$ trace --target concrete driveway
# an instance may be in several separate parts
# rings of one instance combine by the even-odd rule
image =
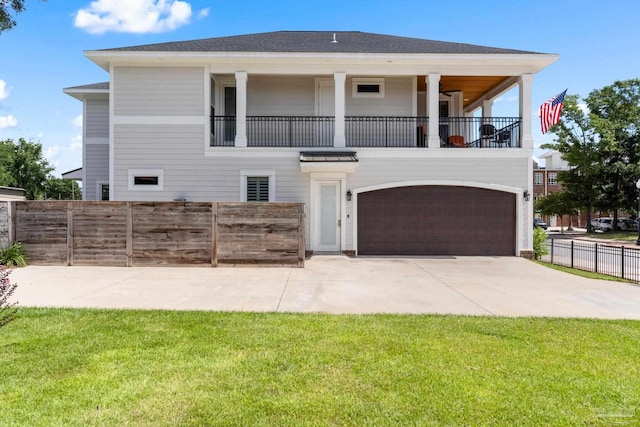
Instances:
[[[336,256],[315,256],[308,260],[304,269],[292,268],[239,267],[235,268],[181,267],[80,267],[32,266],[14,270],[10,278],[19,285],[13,298],[22,306],[85,307],[192,310],[306,312],[337,313],[432,313],[477,315],[578,317],[640,319],[640,286],[584,278],[552,270],[521,258],[509,257],[363,258]]]

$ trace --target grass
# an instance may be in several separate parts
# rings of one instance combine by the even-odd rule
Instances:
[[[0,330],[0,424],[4,426],[154,426],[251,425],[266,426],[371,425],[520,425],[637,425],[640,420],[640,322],[560,319],[390,315],[348,316],[281,314],[53,309],[23,308],[15,321]]]
[[[572,268],[554,264],[548,262],[537,260],[533,261],[537,263],[546,267],[550,268],[567,273],[583,277],[602,280],[619,282],[626,283],[636,284],[636,282],[631,280],[624,279],[617,277],[589,271]]]
[[[617,231],[615,232],[596,232],[586,233],[585,236],[604,240],[620,241],[629,242],[636,242],[638,239],[638,231]]]

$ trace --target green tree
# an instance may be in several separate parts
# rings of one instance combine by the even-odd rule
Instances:
[[[603,208],[613,211],[616,220],[619,210],[634,212],[637,193],[635,183],[640,176],[640,78],[623,81],[617,81],[612,84],[601,89],[592,91],[586,99],[590,112],[591,123],[599,138],[600,185],[602,190],[598,204]]]
[[[564,215],[575,215],[577,212],[577,208],[576,203],[573,199],[570,194],[564,191],[559,191],[557,192],[551,193],[538,199],[535,204],[535,210],[540,212],[542,215],[549,216],[556,215],[560,216],[561,226],[561,233],[565,232],[563,231],[562,217]]]
[[[4,31],[11,29],[16,26],[16,22],[13,15],[21,12],[26,9],[24,4],[26,0],[0,0],[0,34]],[[45,0],[39,0],[42,1],[47,1]]]
[[[0,145],[7,156],[4,160],[0,167],[4,168],[0,175],[6,178],[3,185],[21,188],[25,189],[27,199],[32,200],[43,198],[45,185],[50,176],[50,174],[54,169],[43,156],[42,145],[39,143],[28,141],[21,137],[16,144],[12,139],[0,141]]]
[[[74,180],[69,180],[60,178],[50,177],[46,182],[44,188],[44,199],[67,200],[77,200],[81,199],[81,191],[78,183]]]
[[[575,205],[587,212],[587,229],[591,232],[591,210],[596,207],[599,200],[599,179],[601,171],[598,137],[589,116],[580,105],[578,95],[569,95],[565,97],[561,122],[550,129],[556,136],[556,142],[542,145],[542,148],[549,148],[559,151],[570,166],[570,170],[561,172],[558,177],[568,198],[572,199]]]

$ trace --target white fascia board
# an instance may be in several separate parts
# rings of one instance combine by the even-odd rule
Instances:
[[[266,72],[271,67],[279,65],[281,70],[289,70],[281,74],[291,74],[295,71],[283,64],[325,66],[335,71],[337,65],[347,69],[351,67],[374,66],[391,71],[399,67],[403,68],[402,74],[415,68],[419,73],[432,72],[450,68],[473,74],[469,67],[499,70],[508,67],[514,68],[513,75],[524,73],[535,73],[559,59],[557,54],[380,54],[358,53],[314,53],[224,52],[148,52],[116,51],[86,51],[84,55],[107,71],[110,63],[125,64],[169,65],[173,63],[182,65],[186,63],[197,64],[212,64],[212,71],[225,66],[230,70],[246,69],[249,73]]]
[[[109,93],[109,89],[63,89],[64,93],[77,99],[81,101],[90,98],[108,98]]]

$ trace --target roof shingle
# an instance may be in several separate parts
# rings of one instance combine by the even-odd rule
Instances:
[[[184,41],[105,49],[100,51],[161,52],[269,52],[292,53],[296,52],[315,53],[377,53],[400,54],[530,54],[534,52],[457,43],[353,31],[278,31],[272,32]]]

